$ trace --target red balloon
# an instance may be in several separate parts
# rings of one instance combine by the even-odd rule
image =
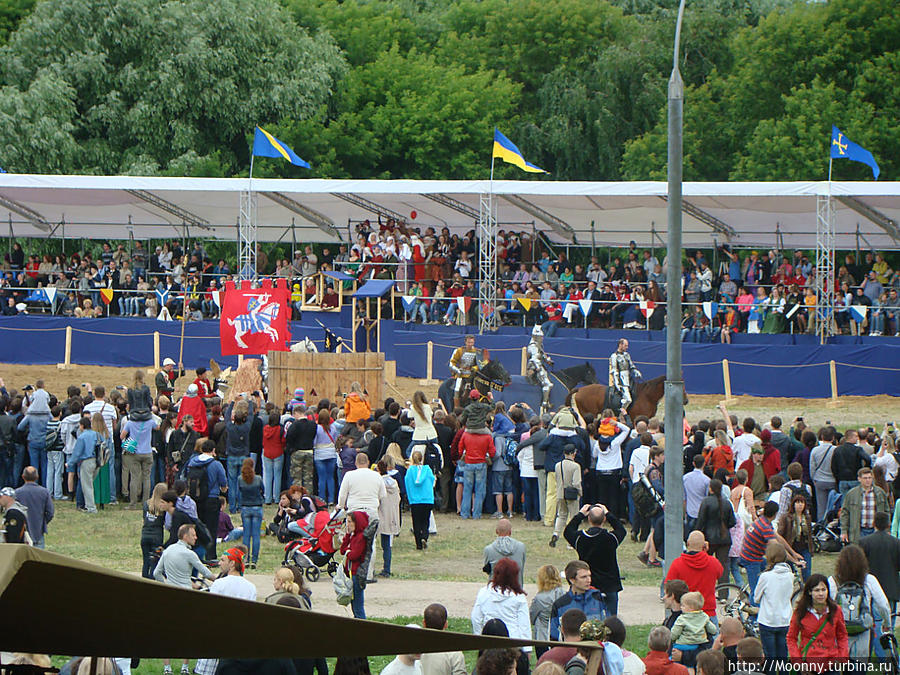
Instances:
[[[414,209],[410,214],[411,219],[415,220],[417,217],[417,213]]]

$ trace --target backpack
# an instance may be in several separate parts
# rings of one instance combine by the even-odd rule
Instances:
[[[52,428],[48,426],[45,437],[45,448],[47,452],[62,450],[62,440],[59,433],[59,428],[58,424]]]
[[[791,493],[791,497],[788,503],[789,505],[797,495],[802,496],[808,503],[811,498],[809,492],[807,492],[805,485],[792,485],[786,484],[782,487],[789,489]]]
[[[188,493],[195,502],[209,498],[209,482],[208,471],[209,463],[200,464],[195,463],[188,466],[186,472],[186,478],[188,485]]]
[[[513,437],[508,437],[504,439],[504,444],[502,448],[502,458],[504,462],[508,467],[512,467],[518,463],[517,458],[517,451],[518,443]]]
[[[97,468],[104,466],[109,462],[111,454],[109,437],[102,437],[95,443],[94,452],[94,457]]]
[[[659,511],[659,505],[651,490],[651,488],[644,484],[643,480],[639,480],[632,485],[631,494],[637,513],[643,518],[648,519],[656,516]]]
[[[425,450],[423,459],[423,463],[431,468],[433,473],[437,475],[441,469],[442,463],[442,457],[440,449],[433,443],[426,443]]]
[[[835,602],[842,610],[848,635],[857,635],[870,629],[874,623],[870,600],[863,587],[855,582],[845,582],[838,587],[835,598]]]

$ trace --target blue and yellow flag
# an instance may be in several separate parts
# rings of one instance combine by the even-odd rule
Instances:
[[[494,134],[493,155],[494,158],[499,158],[505,162],[515,165],[524,171],[535,173],[548,173],[548,172],[530,163],[526,162],[522,154],[516,146],[511,141],[495,128]]]
[[[276,158],[282,158],[297,166],[310,169],[310,164],[295,154],[292,149],[269,133],[257,126],[255,132],[252,154],[256,156]]]
[[[880,169],[871,152],[846,138],[838,128],[833,125],[832,130],[831,149],[830,158],[843,158],[848,159],[866,164],[872,168],[875,180],[879,178]]]

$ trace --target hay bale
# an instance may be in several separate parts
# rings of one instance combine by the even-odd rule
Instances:
[[[262,363],[261,359],[244,359],[235,372],[234,379],[227,396],[227,402],[231,402],[235,400],[240,393],[257,391],[262,389],[262,380],[260,372],[260,368]]]

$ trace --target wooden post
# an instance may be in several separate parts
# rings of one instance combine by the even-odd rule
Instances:
[[[357,315],[358,299],[351,297],[351,330],[352,350],[355,354],[356,350]]]
[[[375,326],[377,334],[376,341],[376,352],[381,354],[381,350],[380,346],[381,342],[380,327],[381,315],[382,317],[380,298],[375,301],[377,302],[376,319],[376,326]]]
[[[433,341],[428,340],[427,345],[426,368],[426,379],[431,380],[433,379]]]
[[[727,359],[723,359],[722,362],[723,379],[724,383],[725,398],[725,402],[731,404],[733,401],[730,377],[729,363]]]
[[[242,364],[244,359],[243,354],[239,354],[238,357],[238,367],[239,369]]]
[[[832,359],[829,363],[831,394],[831,398],[826,405],[829,407],[835,407],[839,405],[837,380],[836,373],[836,363]]]
[[[72,326],[66,326],[65,345],[65,349],[63,362],[57,364],[58,369],[63,370],[71,368],[71,358],[72,336]]]
[[[523,347],[521,351],[521,358],[520,375],[525,376],[527,372],[527,359],[528,361],[527,352],[527,347]]]
[[[153,337],[154,357],[154,363],[153,367],[155,371],[160,369],[160,335],[159,331],[154,331]]]

